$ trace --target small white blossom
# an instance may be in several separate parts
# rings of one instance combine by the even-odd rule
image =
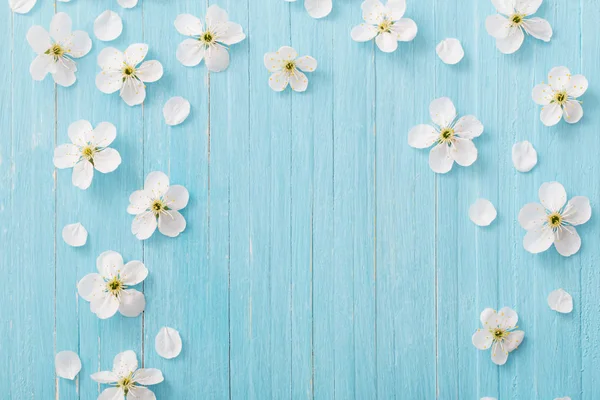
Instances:
[[[125,264],[121,255],[114,251],[106,251],[99,255],[96,261],[97,273],[91,273],[83,277],[77,285],[79,295],[85,300],[90,302],[90,309],[101,319],[106,319],[111,317],[118,311],[126,317],[135,317],[142,313],[145,307],[145,299],[144,294],[130,287],[140,283],[148,276],[148,270],[141,261],[131,261]]]
[[[155,394],[145,386],[157,384],[164,381],[163,373],[159,370],[154,368],[144,368],[138,369],[138,362],[136,354],[131,350],[126,351],[118,354],[114,357],[112,371],[103,371],[92,374],[91,378],[98,383],[111,385],[112,387],[106,389],[98,396],[98,400],[123,400],[123,398],[131,400],[156,400]]]
[[[71,124],[68,129],[68,136],[73,144],[64,144],[57,147],[54,152],[54,163],[55,167],[60,169],[73,168],[72,179],[72,184],[85,191],[91,184],[95,169],[102,173],[108,173],[113,171],[121,164],[121,157],[117,150],[107,147],[113,142],[116,137],[116,130],[115,126],[107,122],[102,122],[95,129],[87,120],[80,120]]]
[[[462,166],[471,166],[477,158],[478,153],[472,139],[481,135],[484,128],[480,121],[472,115],[462,117],[455,122],[457,115],[456,110],[451,100],[445,96],[432,101],[429,108],[430,116],[436,126],[424,124],[417,125],[410,130],[408,137],[408,142],[411,147],[422,149],[436,144],[429,152],[429,164],[432,170],[437,173],[446,173],[450,171],[455,161]]]
[[[98,89],[104,93],[109,94],[119,91],[122,99],[130,106],[139,105],[145,100],[146,94],[145,83],[158,81],[163,75],[163,68],[161,63],[155,60],[146,61],[139,65],[147,55],[149,45],[137,43],[129,46],[124,53],[115,48],[111,47],[106,48],[101,51],[98,57],[98,63],[102,70],[96,77],[96,85]]]
[[[230,22],[227,12],[216,5],[212,5],[207,10],[205,19],[206,25],[205,27],[200,19],[190,14],[179,14],[175,21],[175,27],[180,34],[192,37],[181,42],[177,49],[176,58],[185,66],[196,66],[204,59],[208,70],[214,72],[221,72],[229,66],[230,56],[226,47],[243,41],[246,37],[240,24]]]
[[[583,196],[573,197],[567,204],[567,195],[563,186],[557,182],[548,182],[541,185],[539,192],[540,203],[528,203],[520,211],[518,217],[519,223],[527,232],[523,241],[524,248],[531,253],[538,253],[548,250],[553,243],[560,255],[571,256],[579,251],[581,244],[581,239],[578,234],[575,226],[583,224],[591,218],[592,212],[589,199]]]
[[[481,350],[486,350],[491,348],[491,357],[493,362],[498,365],[504,365],[508,358],[508,354],[516,349],[522,343],[525,332],[517,329],[518,316],[515,311],[505,306],[498,312],[490,308],[485,308],[479,317],[483,327],[475,332],[472,337],[472,342],[475,347]]]
[[[351,32],[351,36],[354,41],[361,42],[366,42],[374,38],[379,49],[384,52],[392,52],[396,50],[398,46],[398,41],[408,42],[413,40],[417,33],[417,26],[415,22],[408,18],[402,18],[406,9],[406,0],[389,0],[385,6],[378,0],[365,0],[361,5],[363,16],[365,22],[353,28]]]
[[[565,122],[573,124],[578,122],[583,117],[583,110],[580,103],[577,99],[585,93],[588,87],[588,80],[582,75],[578,75],[572,76],[568,68],[562,66],[553,68],[548,75],[549,84],[539,84],[534,87],[532,91],[532,98],[535,103],[543,106],[540,116],[542,123],[547,126],[552,126],[557,124],[564,115]]]
[[[130,204],[127,209],[128,213],[136,216],[133,221],[131,229],[133,234],[140,240],[144,240],[152,236],[157,227],[162,234],[171,237],[175,237],[185,230],[186,222],[184,218],[178,211],[186,207],[189,199],[189,194],[186,188],[180,185],[169,186],[169,178],[162,172],[156,171],[148,174],[144,184],[144,189],[133,192],[129,199]]]
[[[299,57],[296,51],[292,48],[288,46],[283,46],[277,52],[267,53],[264,56],[264,63],[266,68],[272,73],[269,79],[269,86],[276,91],[283,91],[289,84],[294,91],[303,92],[308,88],[308,79],[302,71],[307,72],[312,72],[316,70],[317,66],[317,62],[312,56],[305,56]]]
[[[30,28],[27,34],[27,40],[31,47],[38,55],[32,62],[30,66],[30,74],[35,81],[42,81],[49,72],[57,85],[66,87],[71,86],[76,80],[75,72],[77,71],[76,63],[73,59],[85,56],[91,49],[92,43],[88,34],[83,31],[72,31],[72,20],[65,12],[58,12],[52,19],[49,33],[42,27],[37,25]]]

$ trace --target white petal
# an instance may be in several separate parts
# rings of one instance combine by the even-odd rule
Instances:
[[[97,269],[100,274],[105,278],[110,279],[118,275],[124,266],[124,262],[122,257],[119,252],[114,251],[110,250],[102,253],[97,257],[96,264]]]
[[[167,175],[160,171],[153,171],[147,175],[144,185],[144,190],[152,193],[153,197],[157,198],[161,197],[166,193],[169,188],[169,179]]]
[[[141,386],[134,386],[130,391],[131,397],[136,400],[156,400],[156,397],[154,393],[149,389],[145,387]]]
[[[69,37],[72,31],[72,21],[68,14],[61,12],[57,12],[53,17],[50,24],[50,28],[49,33],[52,38],[57,42],[61,42]]]
[[[205,20],[208,27],[213,27],[221,23],[225,23],[229,21],[227,12],[223,9],[216,5],[211,5],[207,10]]]
[[[492,0],[492,4],[493,4],[497,11],[505,15],[510,15],[515,12],[514,6],[515,8],[515,0]]]
[[[55,68],[55,61],[53,57],[49,55],[44,54],[40,54],[34,59],[30,65],[30,73],[33,79],[37,81],[43,80],[49,72],[52,72]]]
[[[511,54],[517,51],[521,46],[524,40],[524,34],[522,30],[517,27],[513,27],[505,38],[496,38],[496,46],[501,53],[506,54]]]
[[[133,219],[132,226],[131,230],[138,240],[143,240],[148,239],[153,234],[156,229],[157,225],[157,219],[152,212],[146,212],[138,215]]]
[[[570,85],[571,74],[568,68],[563,66],[558,66],[560,67],[555,67],[551,69],[548,75],[549,83],[554,91],[560,91],[568,88]]]
[[[577,232],[575,227],[569,226],[562,226],[555,234],[555,239],[554,244],[558,252],[563,256],[568,257],[578,252],[581,246],[581,239]]]
[[[439,173],[446,173],[451,170],[454,161],[450,154],[450,147],[443,143],[439,144],[432,148],[429,154],[429,163],[430,167],[434,172]]]
[[[542,0],[515,0],[515,10],[522,14],[529,15],[534,14],[538,9],[542,3]]]
[[[377,26],[369,24],[362,23],[354,27],[351,31],[351,37],[354,41],[361,42],[365,42],[371,40],[376,36],[377,36],[378,32]]]
[[[177,357],[180,353],[182,349],[182,341],[180,335],[178,331],[172,328],[168,327],[162,327],[158,333],[155,338],[155,349],[158,354],[162,357],[167,359],[171,359]]]
[[[502,39],[507,37],[511,31],[510,30],[511,23],[508,19],[501,15],[495,14],[487,17],[485,23],[486,29],[489,35],[497,39]]]
[[[97,315],[98,318],[103,319],[107,319],[115,315],[119,307],[119,301],[112,295],[105,292],[101,292],[95,297],[93,297],[90,303],[90,310]]]
[[[219,42],[229,46],[240,42],[244,40],[246,36],[243,31],[243,28],[238,23],[228,22],[221,25],[227,28],[224,32],[219,32],[216,39]]]
[[[489,226],[495,219],[497,215],[497,211],[493,205],[490,201],[486,199],[480,198],[469,208],[469,217],[473,223],[479,226]]]
[[[163,73],[163,68],[161,63],[155,60],[151,60],[143,63],[141,65],[136,72],[136,76],[143,82],[154,82],[158,80],[162,77]]]
[[[544,106],[541,111],[540,115],[540,119],[545,126],[553,126],[557,124],[561,120],[563,113],[563,111],[559,104],[552,103],[551,104]]]
[[[203,26],[202,21],[198,18],[190,14],[181,14],[176,17],[176,19],[174,23],[177,31],[183,35],[190,36],[198,36],[202,34],[204,29]]]
[[[159,216],[158,221],[158,228],[160,232],[164,235],[171,237],[177,237],[180,233],[184,231],[186,227],[186,222],[184,218],[178,211],[174,210],[170,210],[167,215],[163,213]]]
[[[202,43],[195,39],[187,39],[182,42],[179,45],[176,52],[176,57],[179,62],[185,66],[195,66],[199,64],[204,57],[205,53],[205,47]]]
[[[484,327],[484,329],[488,329],[491,327],[497,327],[499,323],[499,317],[497,313],[494,309],[490,308],[486,308],[481,312],[480,317],[480,321],[481,323]]]
[[[564,206],[567,201],[567,197],[566,192],[564,188],[560,183],[556,182],[546,182],[541,185],[539,189],[538,194],[540,200],[543,206],[548,210],[553,212],[558,211]]]
[[[106,122],[102,122],[93,129],[92,139],[92,143],[97,147],[104,148],[108,146],[113,142],[116,137],[116,127],[112,123]]]
[[[278,52],[268,52],[270,53],[265,53],[263,60],[265,66],[270,72],[274,72],[281,71],[282,69],[282,64],[283,62]]]
[[[46,51],[52,47],[52,41],[47,31],[43,27],[35,25],[31,27],[26,34],[26,38],[29,44],[34,51],[38,54],[42,55]]]
[[[524,338],[524,331],[517,330],[511,332],[508,337],[505,338],[503,345],[506,351],[511,352],[517,349],[518,347],[522,342]]]
[[[157,384],[164,381],[163,373],[159,370],[154,368],[143,368],[136,371],[133,376],[133,381],[137,384],[139,384],[147,386]]]
[[[575,100],[568,100],[563,106],[563,114],[564,120],[568,123],[573,124],[579,122],[583,116],[583,110],[580,103]]]
[[[332,0],[305,0],[305,8],[310,16],[315,19],[322,18],[330,14],[332,7]]]
[[[104,173],[108,173],[112,172],[117,169],[121,162],[121,158],[119,153],[117,150],[110,148],[106,148],[99,152],[94,155],[94,167],[100,172]]]
[[[71,380],[75,378],[81,369],[81,361],[79,357],[75,352],[71,351],[62,351],[57,353],[55,357],[55,367],[56,373],[59,377]]]
[[[85,56],[91,50],[92,46],[92,42],[88,34],[84,31],[74,31],[66,38],[62,40],[62,44],[66,49],[67,54],[74,58],[79,58]]]
[[[131,78],[127,78],[123,84],[120,91],[120,97],[124,100],[127,105],[132,106],[142,104],[145,99],[146,93],[145,89],[145,85],[141,81]]]
[[[523,240],[523,245],[526,250],[531,253],[536,254],[548,250],[551,246],[554,241],[554,234],[550,228],[546,227],[536,229],[528,231]]]
[[[124,396],[125,396],[123,391],[121,388],[113,387],[114,388],[109,388],[105,389],[98,397],[97,400],[123,400]]]
[[[230,60],[228,52],[226,48],[218,44],[208,48],[205,53],[205,62],[208,69],[213,72],[220,72],[226,69],[229,65]]]
[[[143,61],[147,54],[148,50],[148,45],[143,43],[137,43],[129,46],[124,52],[124,59],[127,64],[131,66],[135,66]]]
[[[78,293],[84,300],[90,302],[97,296],[104,292],[105,287],[105,282],[101,275],[96,273],[90,273],[85,276],[79,281],[77,285]]]
[[[553,32],[549,22],[544,19],[536,17],[536,18],[527,19],[523,21],[523,27],[527,33],[538,39],[549,42],[552,36]]]
[[[521,172],[527,172],[531,170],[537,163],[537,153],[531,143],[527,141],[522,141],[524,142],[519,142],[513,145],[512,150],[512,161],[515,168],[516,169]]]
[[[144,294],[134,289],[126,289],[121,292],[119,311],[123,316],[130,317],[136,317],[141,314],[144,310],[145,306],[145,299]]]
[[[269,86],[274,90],[279,92],[284,90],[287,86],[289,82],[289,76],[286,72],[280,71],[272,74],[269,78]]]
[[[429,108],[430,116],[433,122],[439,126],[443,128],[449,126],[456,116],[456,110],[451,100],[447,97],[442,97],[431,101]]]
[[[464,56],[464,51],[461,44],[459,40],[454,38],[449,38],[441,41],[436,47],[436,52],[438,56],[444,63],[452,65],[456,64],[461,61]]]
[[[93,136],[93,128],[90,122],[86,120],[79,120],[70,124],[68,128],[68,134],[69,138],[74,145],[81,147],[87,145],[90,140]]]
[[[472,342],[474,346],[480,350],[484,350],[489,349],[493,341],[491,333],[486,329],[478,329],[472,336]]]
[[[289,76],[289,83],[292,89],[297,92],[302,92],[306,91],[308,84],[308,80],[305,74],[301,72],[297,69],[294,73]]]
[[[131,350],[128,350],[123,352],[116,355],[113,361],[113,367],[112,372],[119,377],[125,377],[134,372],[138,369],[138,362],[137,357],[135,352]]]
[[[498,315],[500,320],[499,323],[499,327],[503,329],[513,329],[517,326],[518,320],[518,315],[515,311],[508,307],[504,307],[498,311]]]
[[[142,213],[149,209],[152,201],[152,193],[144,190],[137,190],[130,195],[129,200],[129,205],[127,211],[130,214],[137,215]]]
[[[364,21],[370,24],[376,25],[384,19],[385,15],[385,8],[382,3],[378,0],[365,0],[361,5],[362,12]]]
[[[176,210],[180,210],[186,207],[188,203],[189,199],[189,194],[186,188],[180,185],[172,185],[164,195],[164,199],[169,209]]]
[[[122,72],[120,71],[102,71],[97,75],[95,80],[96,86],[100,91],[107,94],[111,94],[121,89],[123,85]]]
[[[436,142],[439,135],[438,134],[434,127],[426,124],[421,124],[414,127],[409,131],[408,138],[408,143],[411,147],[420,149],[427,148],[431,146]]]
[[[554,92],[550,86],[550,85],[541,83],[535,86],[532,91],[532,98],[535,103],[544,106],[549,105],[553,98]]]
[[[55,63],[55,71],[51,72],[54,80],[57,84],[64,87],[68,87],[75,83],[76,79],[75,73],[77,70],[75,62],[71,60],[64,57],[62,57],[59,61]]]
[[[383,32],[385,33],[379,34],[376,38],[376,43],[379,49],[384,52],[389,53],[394,52],[398,46],[398,42],[395,35],[391,33],[387,32]]]
[[[573,300],[571,295],[561,288],[551,292],[548,296],[547,301],[550,308],[555,311],[562,313],[570,313],[573,309]]]
[[[471,140],[459,138],[455,138],[450,147],[450,155],[454,160],[457,163],[462,166],[470,166],[476,161],[478,154],[477,148]]]
[[[166,124],[172,126],[178,125],[185,121],[188,116],[190,112],[190,103],[185,98],[178,96],[169,99],[165,104],[163,108],[163,114]]]
[[[84,246],[87,240],[88,233],[81,223],[73,223],[65,226],[62,231],[62,237],[65,242],[69,245],[75,247],[79,247]]]
[[[462,117],[456,122],[454,126],[455,134],[460,137],[466,139],[472,139],[479,136],[483,133],[484,129],[483,125],[476,117],[471,115],[466,116]]]
[[[136,285],[142,282],[148,275],[148,270],[142,262],[138,261],[129,261],[122,269],[120,275],[125,285],[130,286]]]
[[[94,168],[90,162],[84,159],[79,162],[73,167],[72,178],[72,184],[80,189],[85,190],[90,186],[92,181]]]
[[[291,60],[295,60],[298,56],[297,52],[291,47],[287,46],[282,46],[277,52],[278,56],[283,60],[286,61]]]
[[[575,75],[571,77],[569,84],[566,89],[569,96],[574,97],[572,98],[577,98],[584,94],[588,87],[588,82],[586,78],[582,75]]]
[[[80,152],[78,147],[72,144],[64,144],[59,146],[55,149],[54,154],[53,162],[56,168],[61,169],[70,168],[74,167],[81,157]]]
[[[35,5],[37,1],[38,0],[9,0],[9,4],[12,11],[16,13],[23,14],[25,14],[29,12]]]
[[[393,21],[397,21],[402,18],[406,10],[406,0],[389,0],[386,5],[386,14],[389,19]]]
[[[508,356],[508,351],[504,349],[500,342],[494,342],[491,353],[491,358],[494,363],[498,365],[503,365],[506,363]]]
[[[119,5],[124,8],[132,8],[136,6],[138,2],[138,0],[117,0]]]
[[[521,209],[518,216],[518,220],[522,228],[528,231],[537,229],[541,229],[545,222],[547,218],[546,210],[541,204],[537,203],[528,203]]]
[[[412,41],[416,37],[418,30],[416,23],[412,19],[406,18],[402,18],[394,23],[390,28],[396,40],[405,42]]]
[[[317,60],[310,56],[303,56],[296,59],[296,67],[302,71],[308,72],[312,72],[316,70],[317,68]]]
[[[575,226],[580,225],[587,222],[591,217],[592,212],[589,199],[583,196],[576,196],[571,199],[567,204],[563,213],[563,217],[565,221]]]
[[[99,383],[103,383],[107,384],[116,383],[119,379],[119,377],[111,371],[101,371],[95,373],[90,376],[92,380],[93,380]]]
[[[99,54],[97,60],[98,65],[102,68],[103,71],[119,71],[119,72],[125,60],[125,57],[123,53],[117,49],[112,47],[107,47],[102,50]]]
[[[106,10],[97,17],[94,22],[94,33],[97,38],[102,41],[111,41],[119,37],[122,32],[123,28],[123,24],[121,19],[119,15],[113,11],[109,10]]]

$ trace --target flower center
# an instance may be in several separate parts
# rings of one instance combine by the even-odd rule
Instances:
[[[566,91],[560,91],[555,94],[553,99],[557,104],[562,105],[567,101],[568,97]]]
[[[454,137],[454,129],[450,128],[443,128],[440,133],[438,140],[439,143],[451,143]]]
[[[561,214],[557,212],[555,212],[548,215],[547,218],[548,225],[552,228],[557,228],[562,225],[563,218]]]
[[[55,44],[44,53],[47,54],[51,55],[56,59],[63,56],[65,54],[65,50],[59,44]]]
[[[167,210],[168,208],[164,201],[160,199],[155,199],[157,200],[154,200],[150,207],[151,211],[156,215],[158,215],[162,212]]]
[[[501,341],[508,336],[509,332],[505,330],[498,328],[496,328],[491,331],[491,332],[495,341]]]
[[[119,278],[118,276],[114,276],[110,281],[106,282],[106,287],[107,291],[111,293],[113,296],[118,297],[120,293],[124,288],[125,287],[123,283]]]
[[[511,21],[513,26],[519,26],[523,23],[524,17],[524,16],[525,15],[516,13],[512,15],[511,14],[510,21]]]
[[[378,27],[378,32],[380,33],[391,32],[391,27],[394,23],[394,22],[389,20],[385,20],[379,24]]]
[[[96,150],[95,148],[90,146],[85,146],[81,151],[81,153],[82,157],[90,161],[92,160]]]
[[[134,382],[132,380],[132,373],[129,374],[129,375],[120,379],[117,383],[117,387],[121,388],[123,391],[126,396],[130,390],[131,389],[135,386]]]
[[[130,77],[134,77],[136,71],[134,67],[127,65],[126,64],[122,70],[122,72],[125,78]]]
[[[284,69],[289,72],[293,72],[295,69],[295,62],[293,61],[287,61],[284,66]]]
[[[213,34],[209,31],[207,31],[203,33],[202,34],[198,39],[206,44],[210,44],[209,45],[213,43],[215,38]]]

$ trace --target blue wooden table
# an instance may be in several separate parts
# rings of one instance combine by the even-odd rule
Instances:
[[[359,0],[336,0],[332,14],[321,20],[311,19],[300,4],[274,0],[222,0],[219,4],[245,29],[248,39],[230,49],[231,65],[225,72],[208,74],[204,65],[187,69],[176,60],[175,51],[183,38],[172,25],[178,13],[204,14],[207,5],[193,0],[142,0],[134,9],[121,9],[115,0],[58,2],[40,0],[28,15],[12,14],[6,3],[0,7],[0,67],[4,77],[0,90],[0,259],[2,275],[0,341],[0,397],[7,399],[96,399],[101,389],[89,376],[95,371],[110,369],[116,353],[134,349],[143,365],[161,369],[166,381],[152,388],[159,399],[477,399],[488,395],[503,400],[597,399],[600,394],[600,242],[598,214],[579,230],[583,243],[580,252],[566,259],[552,249],[538,256],[527,253],[521,244],[525,232],[515,220],[522,205],[535,201],[542,182],[560,180],[570,196],[589,196],[595,214],[600,196],[600,33],[600,4],[595,0],[546,0],[537,15],[550,21],[555,33],[549,44],[528,37],[516,55],[501,55],[485,29],[484,18],[496,11],[489,0],[409,0],[406,15],[418,23],[418,37],[389,55],[378,51],[373,42],[357,43],[350,39],[350,29],[362,21]],[[480,158],[469,168],[456,167],[446,175],[435,175],[428,166],[427,152],[408,147],[406,134],[413,125],[427,122],[429,101],[441,96],[451,97],[460,115],[474,114],[484,123],[485,133],[476,140]],[[117,250],[128,260],[142,260],[151,273],[142,286],[148,304],[142,317],[99,320],[77,295],[76,282],[95,269],[96,257],[105,250]],[[30,78],[29,65],[35,56],[24,37],[32,24],[47,27],[56,11],[68,12],[76,29],[85,29],[93,39],[93,50],[78,62],[77,83],[69,88],[55,87],[50,76],[38,83]],[[157,169],[166,172],[174,183],[186,186],[192,199],[183,213],[189,225],[176,240],[157,234],[143,243],[130,234],[131,216],[126,213],[130,193],[142,187],[145,175]],[[70,171],[53,169],[54,146],[68,142],[67,127],[78,119],[112,122],[118,129],[114,144],[124,161],[113,174],[98,174],[86,192],[72,186]],[[122,50],[136,41],[150,44],[149,57],[161,61],[166,72],[160,82],[149,85],[145,105],[130,108],[116,95],[104,95],[94,86],[99,51],[110,45]],[[577,125],[543,126],[530,90],[560,64],[586,76],[591,84],[583,98],[585,115]],[[482,309],[514,307],[526,340],[501,368],[470,343]],[[316,58],[319,64],[305,93],[271,91],[262,55],[285,44]],[[124,32],[115,42],[102,43],[93,36],[93,20],[108,7],[123,17]],[[154,337],[163,325],[180,330],[184,352],[174,360],[161,359],[154,350]],[[54,354],[65,349],[79,353],[84,367],[75,382],[54,378]],[[516,172],[511,161],[511,146],[521,140],[530,140],[539,152],[539,164],[527,174]],[[163,122],[162,107],[171,96],[184,96],[192,105],[191,115],[182,126],[169,127]],[[479,196],[494,202],[499,218],[488,228],[476,227],[468,218],[468,208]],[[456,67],[443,64],[435,54],[435,44],[447,37],[460,38],[467,56]],[[88,242],[83,248],[68,247],[60,237],[63,226],[79,221],[90,231]],[[560,286],[574,295],[573,313],[562,315],[549,309],[545,297]]]

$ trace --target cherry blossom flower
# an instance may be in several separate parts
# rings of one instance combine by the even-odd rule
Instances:
[[[486,29],[489,35],[496,39],[496,46],[500,52],[507,54],[511,54],[517,51],[521,46],[524,40],[525,32],[538,39],[549,42],[552,36],[552,29],[547,20],[538,17],[527,18],[538,10],[543,0],[492,0],[492,3],[500,14],[488,16],[486,20]]]
[[[472,115],[462,117],[455,122],[457,114],[452,101],[446,97],[442,97],[431,102],[429,109],[431,118],[436,126],[421,124],[414,127],[409,131],[408,142],[411,147],[422,149],[436,144],[431,150],[429,156],[429,164],[432,170],[437,173],[446,173],[450,171],[455,161],[462,166],[471,166],[477,158],[478,153],[472,139],[481,135],[484,128],[480,121]]]
[[[317,19],[322,18],[330,14],[332,10],[333,0],[305,0],[304,3],[305,8],[311,17]],[[289,2],[294,2],[297,0],[283,0]]]
[[[583,95],[588,87],[588,80],[582,75],[578,75],[572,76],[568,68],[562,66],[553,68],[548,75],[549,84],[539,84],[534,87],[532,91],[532,97],[535,103],[543,106],[540,116],[542,123],[547,126],[552,126],[557,124],[564,115],[565,122],[573,124],[578,122],[583,117],[583,110],[580,103],[577,98]]]
[[[141,261],[131,261],[125,264],[121,255],[114,251],[106,251],[99,255],[96,261],[98,273],[91,273],[83,277],[77,285],[79,295],[85,300],[90,302],[90,309],[101,319],[106,319],[111,317],[118,311],[126,317],[135,317],[142,313],[145,307],[145,299],[144,294],[130,287],[140,283],[148,276],[148,270]]]
[[[136,354],[132,350],[128,350],[118,354],[114,357],[112,371],[103,371],[92,374],[91,378],[98,383],[111,385],[112,387],[106,389],[99,395],[98,400],[122,400],[123,398],[133,400],[155,400],[156,398],[153,392],[144,386],[154,385],[164,381],[163,373],[159,370],[154,368],[144,368],[138,369],[138,362]]]
[[[272,73],[269,79],[269,86],[276,91],[283,91],[289,84],[294,91],[303,92],[308,88],[308,80],[306,76],[302,71],[307,72],[312,72],[316,70],[317,66],[317,62],[312,56],[305,56],[299,57],[296,51],[292,48],[287,46],[283,46],[276,52],[264,54],[264,63],[266,68]]]
[[[541,203],[528,203],[520,211],[518,218],[520,224],[527,232],[523,241],[524,248],[531,253],[539,253],[545,251],[554,245],[559,254],[566,256],[571,256],[579,251],[581,244],[581,239],[578,234],[575,226],[583,224],[589,220],[592,212],[589,199],[583,196],[573,197],[567,204],[567,195],[563,186],[557,182],[548,182],[541,185],[538,195]]]
[[[115,126],[107,122],[102,122],[94,129],[88,120],[80,120],[71,124],[68,129],[68,136],[73,144],[64,144],[57,147],[54,152],[54,163],[55,167],[60,169],[73,168],[72,179],[72,184],[85,191],[91,184],[95,169],[102,173],[108,173],[117,169],[121,162],[121,157],[117,150],[107,147],[113,142],[116,137],[116,130]]]
[[[154,60],[146,61],[139,65],[146,57],[148,50],[148,45],[138,43],[129,46],[124,53],[115,48],[111,47],[106,48],[101,51],[98,57],[98,63],[102,70],[96,77],[96,85],[99,90],[106,94],[110,94],[120,90],[120,97],[130,106],[142,104],[146,96],[145,83],[158,81],[163,74],[163,68],[160,62]]]
[[[180,34],[192,37],[181,42],[177,49],[176,58],[185,66],[196,66],[204,59],[208,70],[214,72],[221,72],[229,66],[230,56],[226,47],[243,41],[246,37],[240,24],[230,22],[227,12],[216,5],[212,5],[207,10],[205,19],[206,25],[204,27],[200,19],[190,14],[179,14],[175,21],[175,27]]]
[[[169,186],[169,178],[162,172],[155,171],[148,174],[145,181],[144,189],[133,192],[129,199],[130,204],[127,209],[128,214],[136,215],[132,223],[132,232],[139,240],[144,240],[152,236],[157,227],[162,234],[171,237],[175,237],[185,230],[186,222],[184,218],[178,211],[186,207],[189,199],[189,193],[185,187],[178,185]]]
[[[379,49],[384,52],[394,52],[398,46],[398,41],[408,42],[413,40],[417,33],[417,25],[413,20],[406,18],[402,18],[406,9],[406,0],[389,0],[385,6],[378,0],[365,0],[361,5],[363,16],[365,22],[353,28],[351,32],[351,36],[354,41],[361,42],[366,42],[374,38]]]
[[[50,34],[41,26],[32,26],[27,33],[27,40],[31,47],[38,55],[32,62],[30,66],[30,74],[35,81],[42,81],[50,72],[56,84],[65,87],[71,86],[76,80],[75,72],[77,71],[76,63],[73,59],[85,56],[91,49],[92,43],[88,34],[83,31],[72,31],[72,20],[65,12],[60,12],[54,15],[50,24]]]
[[[524,337],[525,332],[517,329],[518,316],[515,311],[505,306],[498,312],[490,308],[484,309],[480,316],[480,320],[483,326],[483,328],[477,330],[472,337],[472,342],[475,347],[481,350],[485,350],[491,348],[491,357],[493,362],[498,365],[504,365],[508,358],[508,354],[518,348]]]

